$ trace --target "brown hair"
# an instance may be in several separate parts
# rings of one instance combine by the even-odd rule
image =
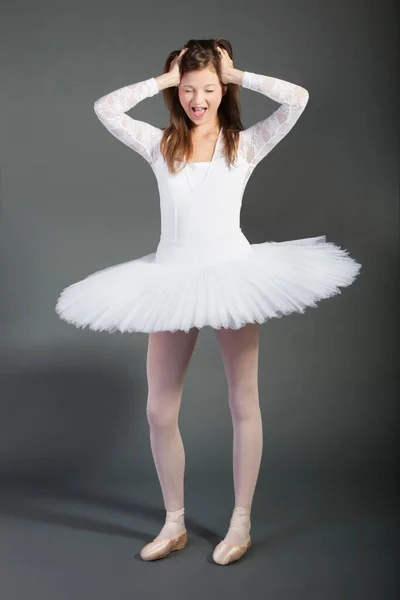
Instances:
[[[216,72],[222,87],[226,86],[226,91],[221,100],[218,110],[218,116],[220,125],[223,129],[221,142],[224,144],[226,161],[229,167],[236,161],[239,139],[239,132],[244,129],[240,118],[239,99],[240,86],[232,83],[224,84],[221,79],[221,59],[218,47],[224,48],[233,61],[232,48],[230,42],[222,37],[215,39],[190,39],[184,46],[187,50],[182,56],[180,64],[180,76],[187,72],[209,68]],[[170,111],[170,124],[163,129],[163,134],[160,144],[160,150],[171,174],[176,174],[177,170],[174,164],[174,160],[190,160],[193,150],[191,131],[195,126],[186,114],[180,102],[178,87],[172,86],[162,90],[165,104]],[[168,72],[173,59],[180,54],[181,49],[170,52],[164,65],[164,73]]]

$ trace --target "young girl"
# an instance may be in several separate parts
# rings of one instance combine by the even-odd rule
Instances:
[[[156,538],[141,550],[143,560],[158,559],[186,545],[187,537],[184,518],[184,479],[185,455],[178,424],[178,417],[185,375],[200,328],[209,326],[215,329],[225,368],[234,433],[233,460],[235,504],[226,536],[214,549],[213,558],[216,563],[224,565],[239,559],[250,546],[250,513],[261,461],[263,437],[257,380],[259,332],[260,324],[270,319],[317,306],[317,301],[340,293],[340,287],[350,286],[362,266],[323,235],[288,241],[250,244],[240,228],[240,212],[246,184],[255,167],[290,131],[306,107],[310,95],[305,88],[277,78],[240,70],[233,66],[231,45],[226,39],[190,40],[181,51],[173,51],[167,58],[162,75],[126,86],[102,97],[93,105],[97,116],[112,134],[143,157],[150,164],[158,183],[161,213],[161,236],[156,252],[94,273],[64,289],[57,301],[56,310],[62,319],[77,326],[99,330],[148,333],[147,373],[148,387],[147,410],[151,447],[166,509],[165,523]],[[239,102],[240,85],[257,92],[281,104],[270,116],[244,130],[240,119]],[[170,114],[170,125],[163,129],[131,118],[125,113],[143,100],[162,91]]]

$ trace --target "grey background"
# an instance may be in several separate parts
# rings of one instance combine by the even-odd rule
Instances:
[[[394,2],[293,0],[257,2],[201,2],[201,13],[190,3],[176,2],[136,5],[126,2],[39,2],[2,3],[0,67],[1,221],[0,456],[3,598],[34,598],[158,597],[167,588],[171,597],[220,597],[221,592],[242,598],[391,598],[395,595],[394,552],[398,515],[394,496],[397,381],[395,354],[397,307],[398,232],[396,102],[397,93]],[[157,183],[147,162],[108,133],[92,111],[96,98],[125,85],[161,74],[166,55],[192,38],[219,37],[231,40],[236,68],[281,78],[307,87],[311,100],[294,130],[255,168],[243,198],[242,229],[252,243],[323,235],[346,249],[364,266],[358,280],[341,294],[304,313],[269,321],[261,326],[259,390],[264,426],[263,460],[253,506],[253,553],[222,572],[211,561],[212,544],[225,534],[233,505],[231,464],[232,432],[222,363],[212,329],[201,330],[187,377],[179,421],[186,452],[186,512],[191,548],[150,565],[137,558],[141,546],[157,534],[165,514],[151,454],[145,413],[147,386],[145,375],[147,334],[100,333],[76,328],[60,320],[53,309],[61,289],[95,271],[153,252],[159,240],[160,224]],[[269,115],[278,105],[261,95],[243,88],[240,96],[245,127]],[[131,115],[162,128],[169,117],[160,94],[135,106]]]

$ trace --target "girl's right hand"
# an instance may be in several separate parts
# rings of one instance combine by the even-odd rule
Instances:
[[[181,59],[183,55],[187,50],[189,48],[182,48],[180,54],[175,57],[172,62],[169,71],[169,73],[174,75],[177,82],[174,87],[178,87],[180,82],[180,74],[179,67]]]

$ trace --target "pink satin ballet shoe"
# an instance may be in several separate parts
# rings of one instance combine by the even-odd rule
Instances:
[[[240,559],[250,547],[252,543],[250,536],[249,537],[247,543],[242,545],[240,544],[229,544],[223,541],[220,542],[215,548],[213,554],[213,560],[218,564],[222,565],[226,565],[236,561]]]
[[[231,544],[222,540],[215,548],[213,554],[213,559],[217,564],[226,565],[236,561],[242,557],[252,544],[250,534],[251,523],[250,518],[250,506],[235,506],[230,522],[229,528],[229,532],[238,532],[242,538],[247,539],[246,544]]]
[[[139,554],[143,560],[150,561],[162,558],[164,557],[173,551],[182,549],[186,546],[187,540],[187,532],[185,528],[177,537],[163,538],[156,539],[144,546]]]

